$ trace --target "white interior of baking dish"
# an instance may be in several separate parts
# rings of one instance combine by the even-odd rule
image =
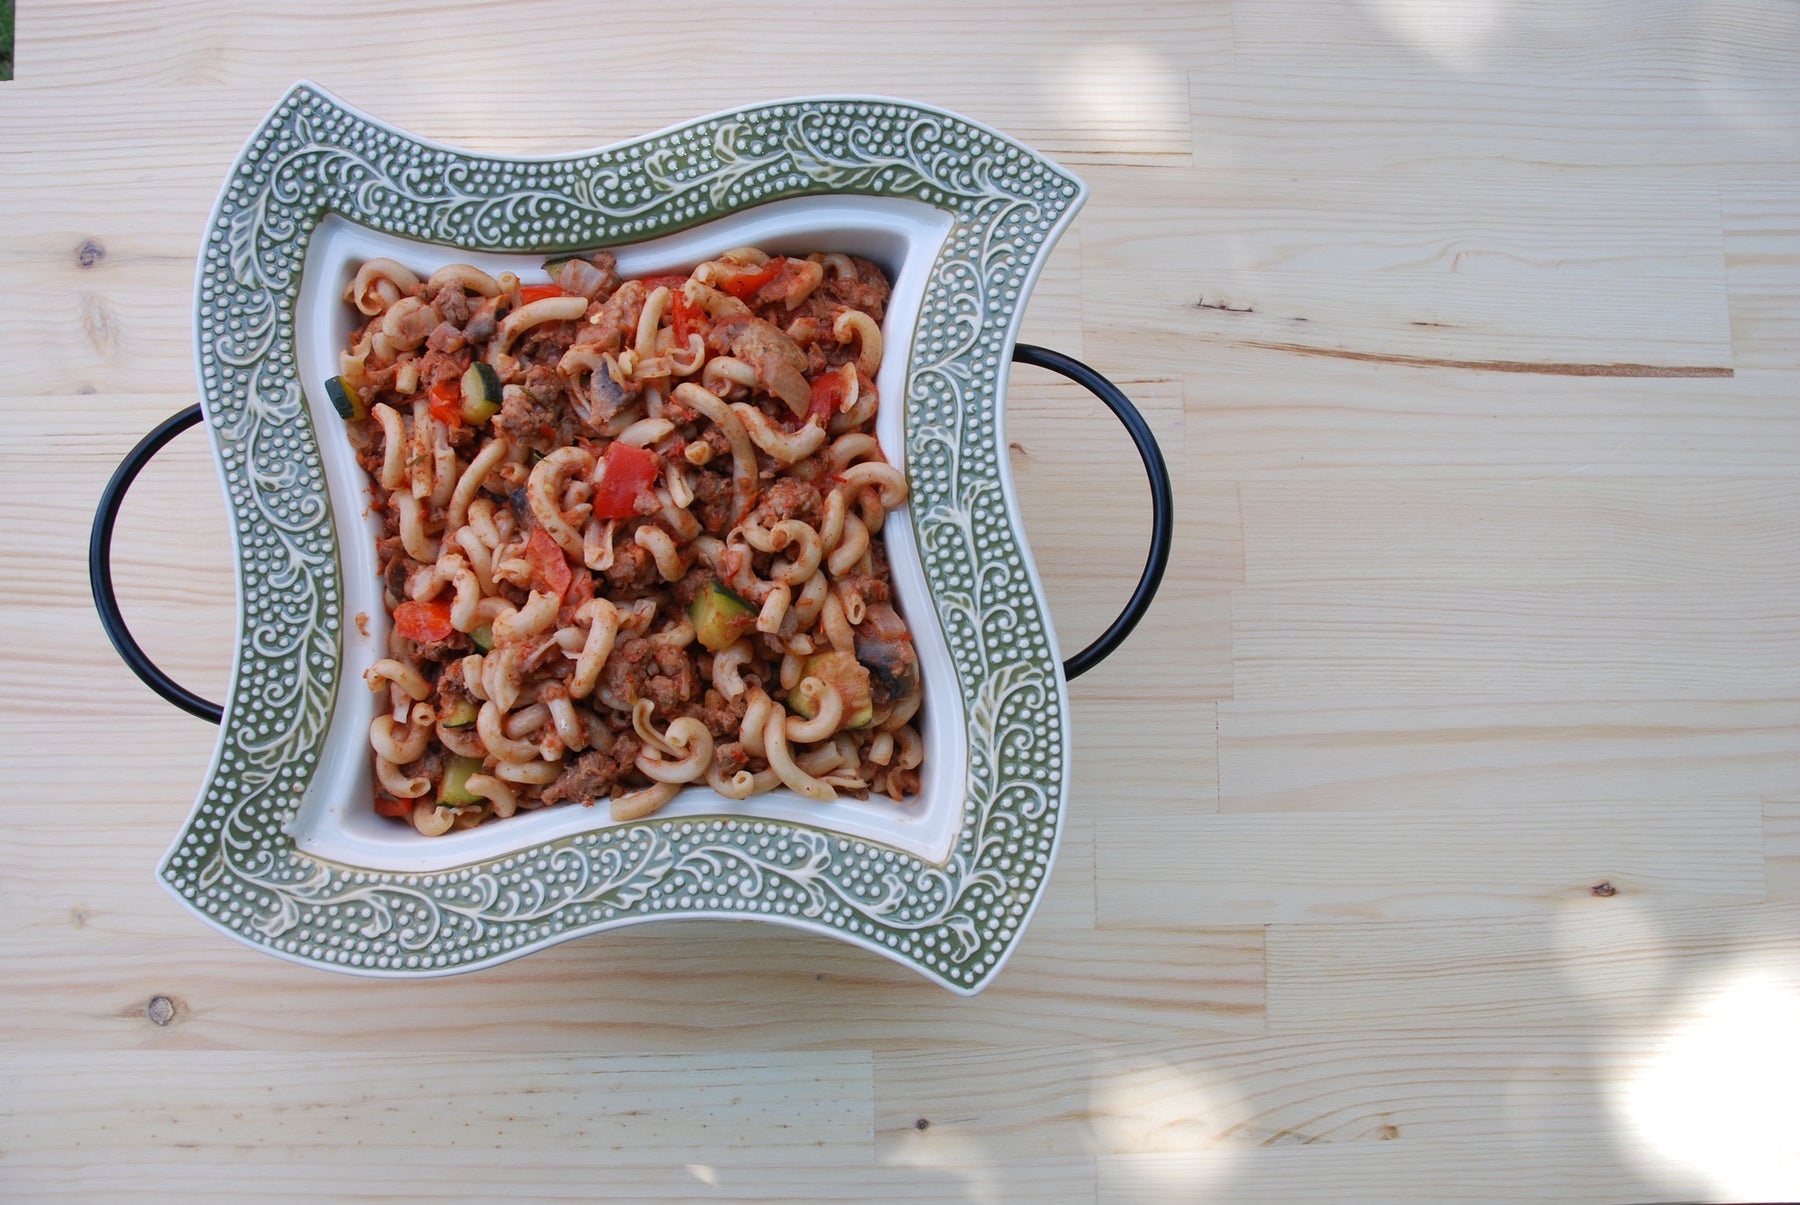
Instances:
[[[542,255],[486,254],[385,235],[333,215],[319,224],[308,249],[295,319],[300,370],[327,472],[343,574],[342,671],[322,760],[296,814],[290,834],[305,854],[361,868],[396,871],[435,871],[488,860],[612,824],[606,804],[547,808],[431,839],[373,812],[369,730],[377,697],[364,686],[363,672],[384,653],[388,628],[375,556],[376,523],[368,514],[368,485],[323,391],[357,318],[341,297],[361,261],[387,255],[424,275],[447,263],[468,262],[491,272],[511,270],[528,283],[546,281]],[[734,246],[754,245],[772,253],[844,252],[863,256],[884,267],[894,285],[882,330],[887,354],[876,380],[882,401],[877,436],[888,459],[904,469],[903,420],[907,358],[932,263],[952,225],[950,215],[922,203],[882,198],[832,196],[774,202],[656,240],[611,249],[626,277],[683,271]],[[817,804],[785,789],[736,803],[702,786],[689,788],[657,814],[656,820],[725,815],[801,823],[882,843],[935,863],[946,859],[961,826],[968,763],[966,717],[948,649],[926,587],[908,508],[902,507],[883,525],[899,608],[911,628],[924,673],[922,789],[904,805],[880,798]]]

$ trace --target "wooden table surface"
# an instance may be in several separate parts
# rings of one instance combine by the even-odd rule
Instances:
[[[1800,1188],[1800,247],[1800,6],[1775,0],[1225,0],[1112,8],[1073,0],[908,6],[90,3],[21,2],[14,82],[0,84],[0,377],[7,418],[0,581],[16,639],[0,663],[7,791],[0,823],[0,1200],[543,1199],[1008,1202],[1795,1199]],[[1154,614],[1121,651],[1072,688],[1075,768],[1066,838],[1046,902],[1007,971],[980,997],[962,1000],[867,952],[779,928],[688,921],[597,936],[465,978],[371,982],[288,965],[230,941],[185,914],[152,877],[207,768],[215,731],[159,702],[120,666],[94,618],[82,555],[97,493],[120,456],[159,419],[195,400],[190,311],[196,249],[217,187],[248,132],[298,77],[418,133],[479,150],[570,152],[748,101],[836,90],[941,103],[1017,135],[1078,172],[1093,193],[1032,298],[1025,332],[1124,381],[1160,437],[1176,480],[1178,547]],[[1008,418],[1016,479],[1065,650],[1099,631],[1136,576],[1149,497],[1126,438],[1088,396],[1021,369]],[[144,475],[119,527],[119,589],[145,646],[187,684],[222,695],[236,623],[221,490],[200,438],[185,436]]]

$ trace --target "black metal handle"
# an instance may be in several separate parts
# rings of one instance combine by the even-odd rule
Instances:
[[[1104,402],[1127,429],[1145,466],[1152,495],[1152,521],[1150,546],[1143,573],[1125,608],[1094,642],[1064,662],[1065,679],[1071,681],[1095,666],[1121,644],[1149,610],[1166,568],[1172,545],[1173,498],[1170,477],[1158,443],[1139,411],[1120,389],[1095,369],[1062,353],[1034,345],[1017,344],[1012,357],[1015,362],[1051,370],[1083,386]]]
[[[222,719],[223,709],[174,681],[150,660],[129,632],[117,603],[110,564],[111,544],[118,512],[132,482],[152,457],[178,435],[200,422],[203,416],[197,403],[164,421],[140,441],[120,464],[102,494],[92,530],[89,551],[90,582],[102,625],[113,646],[127,665],[154,693],[194,716],[218,724]]]

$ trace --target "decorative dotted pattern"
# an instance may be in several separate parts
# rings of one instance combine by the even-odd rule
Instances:
[[[246,147],[211,220],[201,264],[196,326],[203,388],[236,529],[244,604],[238,675],[219,761],[161,876],[178,895],[227,932],[302,962],[374,973],[439,973],[497,962],[551,941],[660,914],[765,917],[828,930],[887,954],[962,992],[980,987],[1016,939],[1050,868],[1064,790],[1063,709],[1044,621],[1000,483],[996,409],[1006,341],[1033,267],[1080,191],[1074,179],[1017,143],[949,115],[905,104],[826,99],[749,108],[609,150],[552,162],[523,163],[428,147],[299,86],[279,105]],[[296,374],[293,312],[307,240],[326,211],[345,212],[382,231],[475,249],[513,252],[602,247],[649,238],[770,200],[822,192],[917,198],[953,214],[955,226],[933,271],[911,351],[906,436],[918,540],[967,706],[970,761],[961,834],[944,864],[809,826],[741,819],[649,820],[569,838],[484,864],[430,874],[377,872],[305,857],[285,834],[319,757],[340,675],[340,563],[319,450]]]

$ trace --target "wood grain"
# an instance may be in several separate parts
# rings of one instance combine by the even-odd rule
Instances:
[[[1471,813],[1405,811],[1257,814],[1121,819],[1106,827],[1096,853],[1098,920],[1103,927],[1124,927],[1199,916],[1249,924],[1441,919],[1543,914],[1600,893],[1628,893],[1637,901],[1665,904],[1759,903],[1765,898],[1763,808],[1756,801],[1702,805],[1687,801],[1657,805],[1641,801],[1626,805],[1543,803]]]
[[[1476,372],[1440,366],[1388,365],[1336,358],[1284,355],[1272,350],[1219,348],[1193,358],[1187,388],[1194,471],[1231,480],[1287,482],[1297,477],[1506,479],[1539,480],[1560,476],[1683,477],[1773,477],[1791,481],[1800,464],[1800,418],[1791,403],[1800,374],[1759,370],[1722,378],[1583,377]]]
[[[1449,813],[1504,811],[1524,801],[1602,802],[1621,799],[1740,800],[1800,791],[1800,703],[1791,700],[1569,701],[1349,705],[1305,701],[1218,704],[1219,807],[1224,811],[1328,810],[1334,807],[1403,807]]]
[[[1673,592],[1696,588],[1776,596],[1800,588],[1800,491],[1788,480],[1723,480],[1687,477],[1619,479],[1581,475],[1528,481],[1313,480],[1282,485],[1251,482],[1240,493],[1246,543],[1252,550],[1244,580],[1252,587],[1447,586],[1562,591],[1574,580],[1589,588]]]
[[[1692,1015],[1747,975],[1767,976],[1788,994],[1800,990],[1800,963],[1792,958],[1793,927],[1800,910],[1791,904],[1662,908],[1624,891],[1576,897],[1553,915],[1458,921],[1400,921],[1368,925],[1296,924],[1271,928],[1268,952],[1270,1033],[1332,1032],[1349,1027],[1381,1031],[1414,1017],[1417,998],[1430,998],[1435,1025],[1471,1029],[1527,1029],[1581,1020],[1601,1026],[1640,1025]]]
[[[1015,366],[1010,383],[1006,429],[1013,480],[1065,659],[1103,633],[1131,596],[1149,554],[1150,494],[1144,467],[1128,436],[1106,408],[1084,390],[1035,370]],[[1197,479],[1188,471],[1184,397],[1179,381],[1121,379],[1118,383],[1152,428],[1174,483],[1174,540],[1159,602],[1141,626],[1142,633],[1079,683],[1082,697],[1139,698],[1146,689],[1169,699],[1223,698],[1231,692],[1230,650],[1220,620],[1230,605],[1228,591],[1244,582],[1242,536],[1235,486]],[[1093,482],[1090,500],[1075,508],[1066,503],[1073,482]],[[1095,548],[1110,550],[1097,562]]]
[[[1338,700],[1435,698],[1446,702],[1523,701],[1550,698],[1648,700],[1786,697],[1795,681],[1792,666],[1800,659],[1800,600],[1758,594],[1756,606],[1698,583],[1681,590],[1623,590],[1573,583],[1554,594],[1524,589],[1345,587],[1325,593],[1302,590],[1247,590],[1232,596],[1235,697],[1256,701],[1314,697],[1323,689]]]
[[[1800,231],[1792,219],[1800,209],[1800,182],[1755,182],[1729,183],[1720,187],[1734,360],[1744,368],[1793,369],[1800,367],[1800,340],[1796,340],[1792,317],[1800,299]]]
[[[1448,169],[1518,162],[1579,174],[1638,172],[1654,179],[1777,179],[1793,177],[1795,80],[1779,66],[1779,50],[1751,34],[1712,67],[1703,60],[1711,51],[1702,39],[1687,39],[1663,54],[1601,70],[1574,74],[1537,68],[1500,52],[1484,63],[1485,35],[1477,34],[1467,50],[1437,51],[1429,35],[1416,41],[1399,32],[1372,40],[1368,51],[1334,50],[1306,58],[1288,23],[1262,22],[1265,36],[1283,43],[1264,58],[1246,46],[1236,71],[1195,74],[1192,93],[1195,163],[1213,168],[1245,164],[1309,174],[1352,174],[1427,161]],[[1443,27],[1459,21],[1458,6],[1433,2],[1388,10],[1417,12],[1419,25]],[[1763,4],[1777,47],[1793,36],[1786,6]],[[1601,2],[1577,7],[1629,23],[1632,5]],[[1518,7],[1552,22],[1562,7],[1546,1]],[[1233,6],[1236,20],[1259,10],[1255,3]]]
[[[676,2],[635,23],[555,5],[35,1],[20,19],[14,82],[0,84],[0,398],[15,439],[0,466],[0,596],[17,636],[0,662],[0,916],[0,1200],[23,1201],[451,1200],[1138,1202],[1800,1200],[1791,1094],[1800,1058],[1800,88],[1800,13],[1779,0],[1232,1],[1116,7],[1020,0],[979,7],[766,4],[740,14]],[[1160,439],[1175,483],[1176,547],[1156,608],[1125,646],[1071,688],[1072,778],[1061,855],[1033,927],[994,986],[963,1001],[870,954],[789,929],[718,922],[650,926],[576,941],[470,977],[392,984],[301,969],[241,946],[185,915],[151,874],[203,782],[217,732],[167,707],[123,672],[94,617],[83,556],[93,505],[118,458],[155,422],[196,399],[190,328],[194,256],[221,179],[253,126],[300,76],[417,133],[474,149],[545,154],[595,147],[738,104],[802,93],[893,94],[961,110],[1062,159],[1092,195],[1035,286],[1022,337],[1083,357],[1124,385]],[[1102,630],[1144,560],[1148,492],[1128,440],[1096,401],[1045,373],[1015,371],[1007,417],[1010,472],[1065,655]],[[202,438],[174,443],[135,486],[117,531],[116,578],[127,617],[153,657],[202,694],[224,692],[237,625],[225,508]]]
[[[275,5],[229,11],[201,1],[155,11],[128,9],[91,17],[76,6],[40,20],[43,85],[55,92],[150,84],[195,92],[266,96],[265,109],[292,74],[296,47],[319,52],[310,78],[349,101],[421,133],[476,148],[514,152],[579,149],[641,133],[753,99],[799,94],[778,72],[755,80],[684,69],[697,60],[783,61],[817,35],[816,14],[804,5],[769,5],[741,27],[722,26],[708,7],[679,4],[664,10],[662,28],[624,26],[605,39],[604,58],[634,64],[639,85],[621,90],[604,73],[578,73],[555,89],[529,90],[502,109],[443,81],[439,70],[516,75],[540,67],[538,51],[576,35],[565,7],[541,1],[515,6],[503,22],[478,6],[449,2],[441,11],[475,37],[449,38],[432,59],[393,56],[392,46],[417,42],[421,35],[411,13],[338,3],[290,13]],[[810,55],[799,92],[887,95],[939,94],[944,105],[1005,127],[1052,154],[1076,159],[1121,157],[1150,162],[1188,155],[1191,145],[1188,71],[1227,65],[1231,52],[1230,13],[1223,3],[1141,10],[1128,33],[1090,7],[1060,0],[1052,5],[1003,3],[978,15],[956,10],[958,37],[937,41],[933,55]],[[912,15],[869,8],[845,16],[839,30],[847,45],[890,47],[920,35]],[[161,48],[167,20],[186,23],[196,35],[147,71],[127,66],[149,46]]]
[[[1590,1029],[1552,1026],[1529,1034],[1411,1030],[1041,1048],[1021,1045],[979,1054],[880,1053],[874,1062],[878,1095],[890,1103],[876,1116],[875,1141],[883,1153],[925,1149],[957,1139],[1012,1157],[1078,1151],[1100,1156],[1156,1153],[1237,1152],[1316,1146],[1369,1150],[1394,1141],[1431,1143],[1470,1140],[1505,1129],[1515,1140],[1545,1141],[1604,1132],[1620,1099],[1655,1060],[1651,1046],[1596,1036]],[[921,1132],[916,1117],[932,1123]]]
[[[266,1160],[249,1169],[240,1159],[221,1159],[202,1152],[172,1168],[147,1171],[107,1165],[20,1168],[8,1185],[19,1202],[109,1201],[128,1193],[136,1201],[185,1205],[189,1202],[241,1202],[246,1171],[253,1172],[257,1199],[278,1202],[390,1202],[427,1196],[434,1201],[482,1204],[505,1198],[552,1202],[591,1202],[599,1195],[651,1205],[687,1205],[698,1202],[805,1202],[809,1205],[857,1205],[871,1199],[915,1205],[967,1200],[1009,1205],[1057,1205],[1092,1202],[1096,1192],[1095,1160],[1087,1157],[1007,1161],[984,1159],[978,1150],[906,1165],[880,1163],[852,1168],[829,1164],[763,1165],[733,1162],[709,1151],[701,1159],[680,1163],[519,1165],[501,1156],[481,1164],[438,1168],[423,1160],[376,1159],[341,1152],[330,1161]],[[157,1188],[157,1184],[181,1182],[179,1192]]]
[[[1707,1180],[1652,1148],[1640,1144],[1618,1154],[1605,1144],[1581,1138],[1510,1143],[1481,1140],[1420,1142],[1396,1146],[1303,1146],[1268,1150],[1104,1156],[1098,1160],[1098,1200],[1109,1205],[1220,1199],[1249,1202],[1325,1201],[1374,1205],[1392,1200],[1396,1183],[1413,1199],[1503,1204],[1522,1202],[1568,1205],[1636,1200],[1680,1200],[1706,1196]]]
[[[95,1143],[126,1142],[151,1151],[158,1162],[178,1164],[196,1150],[233,1151],[253,1165],[271,1127],[286,1135],[271,1162],[300,1158],[324,1162],[348,1147],[372,1159],[403,1157],[425,1145],[442,1144],[438,1165],[484,1164],[513,1144],[526,1142],[567,1166],[592,1167],[654,1159],[681,1162],[756,1154],[757,1161],[780,1164],[868,1162],[871,1063],[868,1054],[599,1055],[542,1056],[524,1077],[514,1056],[359,1054],[352,1058],[293,1053],[115,1051],[82,1059],[17,1056],[12,1110],[0,1137],[12,1163],[53,1165],[79,1160]],[[203,1099],[173,1114],[166,1103],[186,1079]],[[51,1120],[78,1107],[89,1112],[89,1125],[74,1130]],[[438,1098],[447,1108],[419,1110],[405,1106],[418,1098]],[[670,1124],[683,1116],[700,1122],[690,1128]]]
[[[1795,16],[1783,6],[1752,0],[1725,0],[1701,10],[1670,0],[1631,4],[1610,0],[1571,5],[1528,0],[1503,10],[1462,10],[1408,0],[1359,11],[1310,0],[1254,0],[1234,8],[1236,41],[1241,61],[1273,62],[1312,57],[1322,46],[1335,46],[1354,57],[1422,51],[1436,34],[1443,44],[1457,38],[1470,41],[1470,65],[1500,71],[1554,73],[1577,82],[1631,71],[1647,63],[1681,64],[1700,74],[1767,74],[1775,81],[1784,79],[1772,41],[1796,32]]]
[[[1373,179],[1341,175],[1307,180],[1198,167],[1160,172],[1154,180],[1106,191],[1083,216],[1084,260],[1125,287],[1087,294],[1087,322],[1139,371],[1191,371],[1196,351],[1217,345],[1315,353],[1365,362],[1504,370],[1525,374],[1616,376],[1730,376],[1730,326],[1719,244],[1718,193],[1711,187],[1634,187],[1614,179],[1587,189],[1527,168],[1489,172],[1400,168]],[[1196,277],[1156,270],[1170,261],[1206,265]],[[1201,223],[1187,234],[1176,213]]]
[[[1800,797],[1764,800],[1764,830],[1767,860],[1765,874],[1768,897],[1771,901],[1800,902]]]

